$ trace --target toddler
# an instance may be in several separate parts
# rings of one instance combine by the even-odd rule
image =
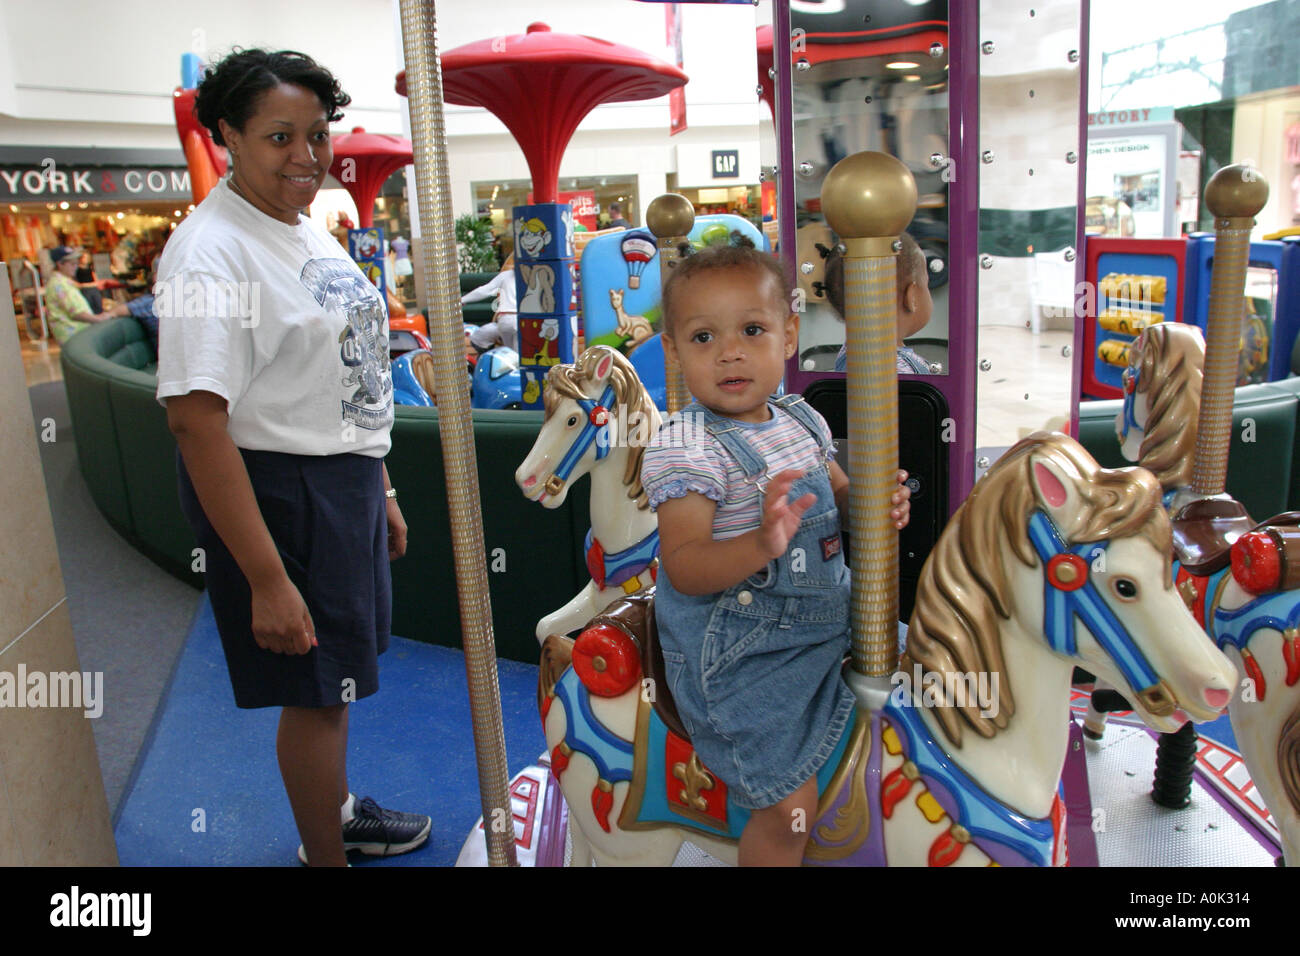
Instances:
[[[896,310],[897,314],[896,371],[905,374],[932,374],[928,363],[904,343],[905,338],[917,334],[930,320],[934,304],[929,289],[926,259],[923,252],[910,234],[904,232],[899,236],[902,246],[897,256],[896,269]],[[845,292],[844,277],[844,260],[837,247],[827,255],[823,290],[828,300],[843,321]],[[846,347],[842,346],[836,358],[835,371],[847,371]]]
[[[816,773],[829,758],[851,718],[856,700],[840,676],[849,641],[850,578],[841,553],[838,513],[847,505],[848,478],[835,462],[826,421],[798,396],[772,397],[797,346],[798,323],[777,260],[752,248],[716,245],[680,262],[663,292],[664,348],[669,359],[677,362],[695,402],[670,418],[644,452],[642,480],[658,519],[662,555],[655,602],[666,673],[679,713],[703,762],[726,784],[735,803],[753,811],[740,839],[741,865],[798,865],[817,806]],[[893,498],[892,518],[900,529],[908,522],[908,491],[901,487]]]

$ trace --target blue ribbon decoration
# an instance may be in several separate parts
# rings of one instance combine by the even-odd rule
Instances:
[[[1044,631],[1050,648],[1077,657],[1077,648],[1073,618],[1078,617],[1105,651],[1114,661],[1132,688],[1138,692],[1159,684],[1159,678],[1118,618],[1098,592],[1090,576],[1083,586],[1073,591],[1064,591],[1054,586],[1044,575]],[[1066,545],[1048,516],[1039,509],[1031,516],[1029,525],[1030,539],[1046,570],[1047,560],[1059,554],[1075,554],[1087,562],[1086,553],[1106,550],[1108,542],[1091,542],[1071,547]]]

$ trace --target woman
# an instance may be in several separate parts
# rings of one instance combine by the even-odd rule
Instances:
[[[302,841],[298,856],[314,865],[345,865],[347,848],[378,855],[405,852],[423,843],[431,829],[429,817],[391,812],[352,796],[345,777],[348,704],[378,690],[376,657],[388,643],[391,603],[388,562],[406,550],[406,527],[382,459],[389,449],[393,412],[384,303],[334,239],[300,214],[315,198],[332,160],[329,125],[351,101],[330,73],[299,52],[235,51],[209,71],[197,90],[195,115],[230,154],[232,171],[173,233],[161,257],[154,305],[160,320],[158,394],[179,447],[180,498],[205,554],[207,583],[238,707],[281,706],[277,747],[280,770]]]
[[[58,246],[49,253],[55,269],[45,287],[45,298],[51,332],[61,345],[75,334],[93,323],[104,321],[109,316],[94,309],[74,278],[78,268],[80,250],[66,246]]]

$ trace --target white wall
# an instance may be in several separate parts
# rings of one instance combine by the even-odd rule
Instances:
[[[313,56],[337,74],[353,101],[339,127],[409,135],[404,99],[394,92],[394,78],[403,65],[397,0],[318,0],[311,4],[254,0],[180,0],[122,0],[110,6],[82,0],[35,8],[29,0],[0,0],[0,144],[157,148],[178,149],[170,93],[180,80],[180,54],[193,50],[214,59],[235,45],[298,49]],[[636,175],[644,202],[662,190],[677,142],[755,141],[760,114],[754,51],[755,16],[768,16],[766,0],[762,6],[683,4],[688,132],[669,138],[667,98],[598,107],[581,125],[561,166],[561,175]],[[444,0],[437,7],[440,51],[492,36],[522,32],[531,21],[546,21],[555,32],[580,33],[631,46],[668,61],[674,58],[667,41],[663,4],[621,0],[556,0],[543,4],[509,0],[492,3]],[[446,123],[456,213],[473,210],[470,180],[528,177],[527,164],[503,125],[483,109],[452,106],[447,109]]]

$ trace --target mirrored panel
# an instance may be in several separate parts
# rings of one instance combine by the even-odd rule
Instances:
[[[795,260],[797,278],[807,303],[800,330],[800,361],[803,371],[834,371],[844,340],[844,321],[835,305],[843,282],[838,269],[826,270],[838,241],[825,222],[819,196],[827,172],[843,157],[862,150],[884,151],[903,160],[916,178],[920,205],[908,231],[919,248],[900,262],[899,369],[902,374],[946,374],[948,367],[949,320],[948,313],[949,185],[955,175],[948,151],[948,3],[938,0],[791,2],[795,209],[797,214]]]
[[[1081,172],[1082,22],[1079,0],[1056,0],[1019,4],[985,0],[980,4],[979,283],[976,464],[980,472],[1001,450],[1041,427],[1063,430],[1071,411],[1075,288],[1080,265],[1077,246]]]

